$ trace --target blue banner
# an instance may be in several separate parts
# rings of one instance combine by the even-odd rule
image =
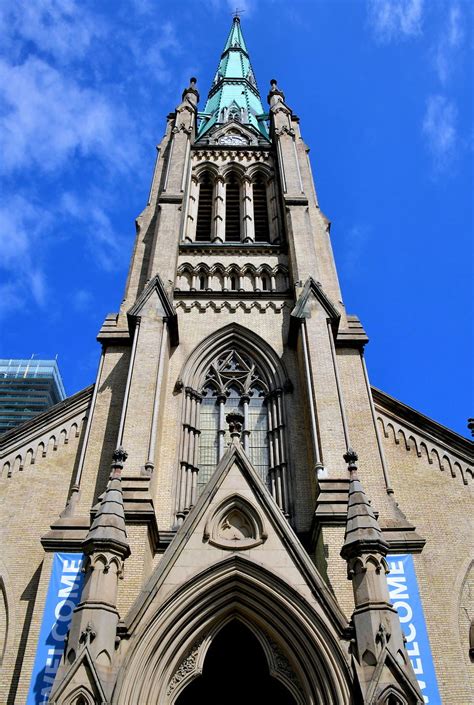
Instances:
[[[425,703],[432,705],[442,705],[439,693],[425,621],[418,588],[413,559],[412,555],[399,554],[386,556],[390,571],[387,578],[390,600],[398,612],[402,628],[407,640],[406,647]]]
[[[76,553],[54,553],[52,572],[46,599],[36,656],[26,705],[40,705],[47,702],[64,650],[64,642],[70,626],[73,611],[78,603],[81,595],[83,576],[81,571],[83,555]]]

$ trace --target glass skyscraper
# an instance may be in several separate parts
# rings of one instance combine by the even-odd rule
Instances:
[[[44,411],[65,398],[66,394],[56,360],[20,359],[0,359],[0,434],[4,433]]]

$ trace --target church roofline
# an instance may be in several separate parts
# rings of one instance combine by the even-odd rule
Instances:
[[[93,393],[94,385],[92,384],[67,398],[45,411],[37,415],[0,436],[0,458],[5,457],[34,438],[40,436],[48,429],[57,425],[66,416],[70,417],[88,408]]]
[[[377,388],[372,386],[372,390],[373,400],[377,411],[393,418],[422,435],[426,435],[438,443],[446,444],[452,452],[462,454],[468,462],[474,462],[474,443],[470,439],[463,436],[416,410]]]

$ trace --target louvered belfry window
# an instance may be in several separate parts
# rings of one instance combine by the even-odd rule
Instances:
[[[226,185],[226,198],[225,221],[225,242],[239,242],[241,238],[240,191],[240,187],[238,182],[234,175],[231,175],[229,180]]]
[[[254,216],[255,238],[255,242],[269,242],[269,223],[267,202],[266,187],[260,176],[257,181],[253,184],[253,198]]]
[[[212,215],[213,184],[209,174],[205,173],[200,183],[198,208],[196,228],[196,241],[211,241]]]

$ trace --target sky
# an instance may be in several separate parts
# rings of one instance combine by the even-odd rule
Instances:
[[[190,76],[197,76],[202,108],[237,6],[264,105],[271,78],[276,78],[288,104],[300,118],[303,138],[308,145],[321,209],[332,222],[331,236],[346,308],[360,318],[370,338],[366,358],[372,384],[465,436],[467,416],[474,416],[472,363],[473,339],[473,147],[473,45],[474,3],[466,0],[183,0],[178,3],[156,0],[2,0],[0,10],[0,358],[57,357],[68,395],[94,382],[100,351],[95,337],[107,313],[119,310],[135,234],[134,220],[146,205],[156,150],[164,132],[166,115],[177,105]]]

